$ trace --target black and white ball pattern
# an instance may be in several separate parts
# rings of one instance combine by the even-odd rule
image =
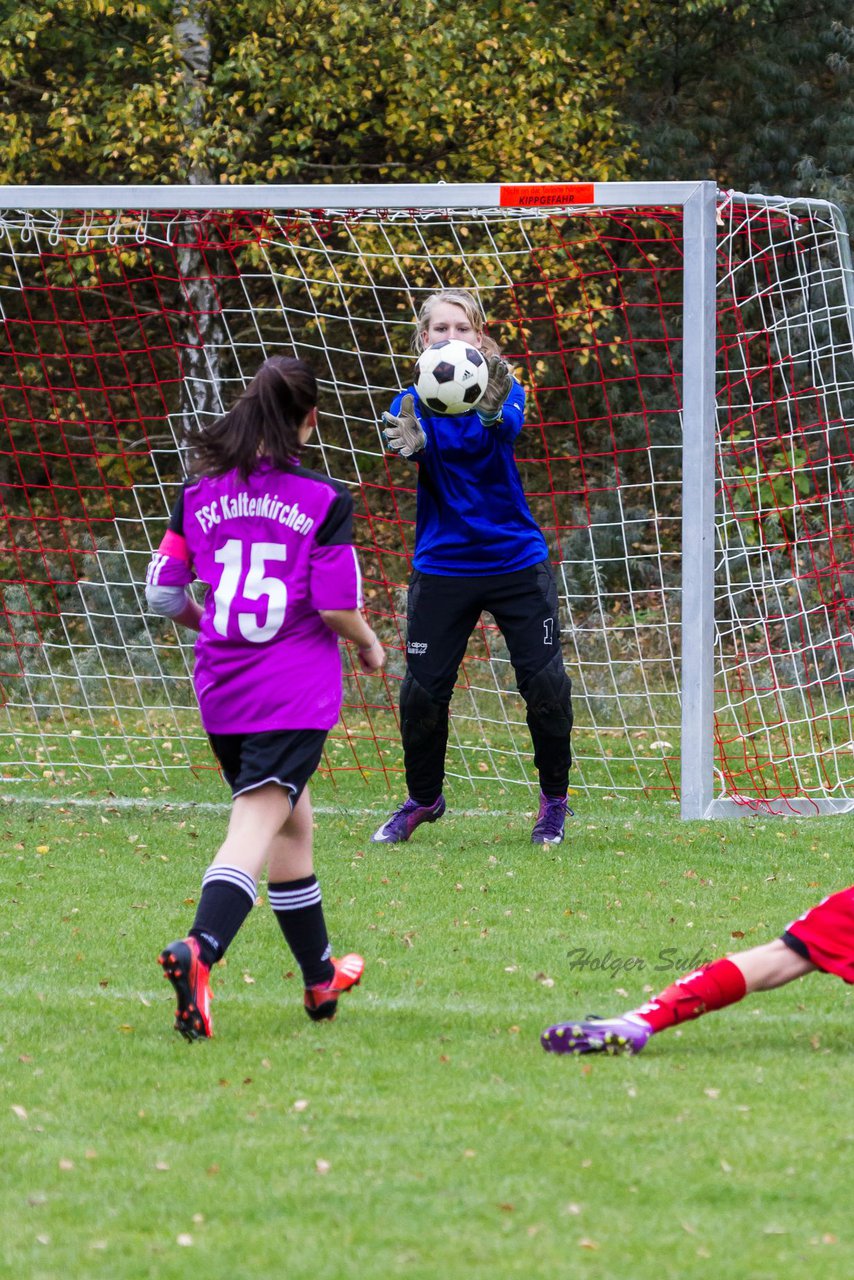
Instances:
[[[470,412],[480,400],[487,386],[488,376],[487,361],[478,349],[458,339],[447,339],[431,345],[420,356],[416,364],[414,385],[419,399],[426,408],[437,414],[457,415]]]

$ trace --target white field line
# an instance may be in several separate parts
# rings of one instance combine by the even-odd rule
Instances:
[[[116,797],[103,798],[77,797],[68,798],[12,795],[0,795],[0,804],[62,808],[138,809],[161,812],[185,811],[206,812],[227,814],[231,807],[228,802],[158,801],[152,799]],[[392,812],[393,804],[377,808],[321,805],[312,803],[312,812],[324,816],[369,817],[387,816]],[[449,807],[448,812],[461,817],[480,817],[503,818],[518,816],[520,809],[471,809],[453,808]]]

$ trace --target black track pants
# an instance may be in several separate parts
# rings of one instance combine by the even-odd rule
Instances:
[[[561,712],[554,726],[529,713],[528,720],[541,787],[547,794],[565,794],[571,758],[570,743],[571,714],[570,683],[561,663],[557,591],[550,564],[545,562],[508,574],[473,577],[453,577],[413,572],[409,587],[407,617],[407,672],[401,691],[401,729],[409,795],[423,803],[433,803],[442,788],[448,732],[448,707],[468,642],[483,610],[491,613],[507,644],[518,687],[524,698],[545,668],[551,670]]]

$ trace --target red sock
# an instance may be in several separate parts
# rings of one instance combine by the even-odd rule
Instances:
[[[741,1000],[746,993],[745,979],[739,968],[728,959],[721,958],[683,977],[634,1012],[650,1025],[654,1032],[688,1021]]]

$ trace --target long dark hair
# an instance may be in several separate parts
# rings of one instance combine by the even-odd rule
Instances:
[[[193,456],[189,470],[196,475],[218,476],[236,468],[244,481],[256,469],[262,457],[269,459],[278,470],[291,470],[298,464],[300,451],[299,429],[317,403],[318,395],[316,378],[310,367],[302,360],[290,357],[274,356],[265,361],[231,409],[192,438]]]

